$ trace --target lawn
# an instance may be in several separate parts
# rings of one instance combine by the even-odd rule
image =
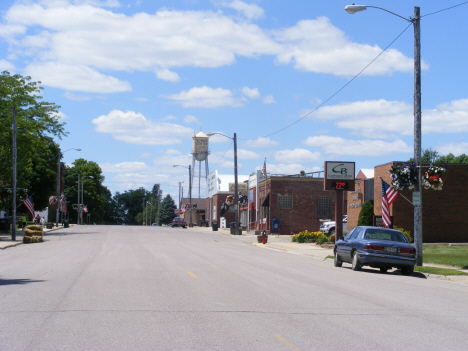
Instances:
[[[468,269],[468,246],[451,246],[429,245],[423,245],[423,262],[427,264],[437,264],[457,267],[459,268]]]

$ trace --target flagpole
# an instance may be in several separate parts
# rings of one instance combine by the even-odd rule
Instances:
[[[411,204],[414,206],[414,205],[411,201],[401,194],[401,192],[399,192],[399,195],[409,202]],[[384,179],[380,177],[380,176],[378,177],[382,179]]]
[[[12,219],[12,241],[16,241],[16,197],[17,167],[17,156],[16,133],[16,119],[17,115],[16,106],[15,104],[13,107],[13,127],[12,125],[13,133],[13,186],[13,190]]]

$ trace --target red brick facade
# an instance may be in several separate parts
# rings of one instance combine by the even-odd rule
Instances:
[[[468,204],[468,164],[444,164],[438,165],[446,169],[443,190],[423,189],[422,193],[423,233],[423,243],[446,242],[468,242],[468,218],[467,214]],[[414,208],[410,201],[412,201],[412,191],[406,190],[401,192],[390,207],[390,213],[394,226],[410,231],[412,236],[414,231]],[[382,216],[381,201],[381,184],[380,177],[389,184],[391,184],[389,170],[393,162],[374,167],[374,216]],[[348,208],[348,231],[356,226],[360,207]],[[364,181],[356,180],[356,189],[361,188],[358,193],[348,193],[348,203],[360,203],[359,199],[353,199],[356,195],[364,197]]]
[[[355,191],[351,191],[347,192],[347,217],[348,215],[347,224],[347,229],[348,231],[357,226],[359,216],[362,206],[364,202],[365,184],[365,179],[355,179]]]
[[[267,230],[270,234],[272,219],[278,219],[280,223],[280,234],[286,234],[297,233],[304,230],[313,231],[318,231],[321,223],[318,217],[318,207],[319,197],[331,198],[331,219],[334,220],[335,214],[336,191],[324,191],[324,178],[302,177],[276,177],[274,176],[260,182],[259,187],[260,211],[258,230]],[[279,196],[292,196],[292,209],[278,208],[278,200]],[[347,200],[345,195],[343,213],[346,214],[346,208]],[[262,218],[266,218],[266,224],[262,224]]]

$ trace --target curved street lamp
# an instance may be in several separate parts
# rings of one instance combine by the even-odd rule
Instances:
[[[419,267],[423,265],[422,242],[422,202],[421,179],[421,70],[420,47],[420,7],[414,7],[414,17],[410,20],[383,8],[373,6],[361,5],[347,5],[345,9],[348,13],[353,14],[357,12],[363,11],[369,8],[376,8],[388,12],[413,24],[414,30],[414,94],[413,98],[414,118],[414,162],[418,170],[417,189],[420,200],[419,204],[414,204],[414,240],[417,252],[416,263]]]
[[[235,132],[233,138],[230,137],[222,133],[216,132],[212,133],[207,133],[207,136],[212,136],[218,134],[230,139],[233,140],[234,144],[234,166],[235,186],[234,193],[235,200],[234,198],[235,204],[235,235],[239,235],[239,215],[238,190],[238,177],[237,156],[237,139],[236,134]]]
[[[190,204],[189,227],[193,227],[192,220],[192,191],[191,172],[191,165],[187,166],[179,165],[173,165],[173,167],[183,167],[188,169],[189,171],[189,194]],[[179,211],[180,213],[180,209],[179,207]]]

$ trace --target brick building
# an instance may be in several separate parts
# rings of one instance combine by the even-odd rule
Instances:
[[[212,196],[211,198],[206,198],[205,203],[205,217],[208,224],[210,226],[212,225],[212,221],[217,221],[220,228],[221,223],[221,215],[220,214],[222,205],[225,203],[227,196],[234,195],[234,193],[225,191],[220,191]],[[225,213],[224,213],[222,217],[226,218],[226,224],[228,227],[230,223],[235,221],[235,215],[234,206],[230,206],[229,210]]]
[[[468,164],[442,164],[438,165],[446,169],[444,180],[443,190],[439,191],[431,189],[422,189],[423,243],[446,242],[468,242],[468,218],[467,214],[468,202]],[[412,190],[403,190],[390,207],[390,214],[393,225],[410,231],[412,236],[414,235],[414,208],[410,201],[412,201]],[[380,177],[390,185],[392,181],[388,172],[394,162],[390,162],[374,168],[373,200],[366,198],[374,202],[374,216],[378,225],[382,216],[381,199],[381,186]],[[359,214],[360,208],[348,208],[348,231],[355,226],[358,222],[350,219]],[[371,183],[365,183],[369,180],[356,180],[356,190],[360,188],[362,200],[366,200],[365,190]],[[357,195],[350,193],[348,197],[348,201]],[[427,167],[428,163],[422,166]],[[359,181],[361,186],[357,185]]]
[[[362,169],[357,173],[355,180],[355,190],[347,192],[347,229],[348,231],[357,226],[359,214],[363,204],[366,201],[371,201],[373,204],[374,198],[374,169]]]
[[[323,172],[307,173],[301,172],[301,175],[287,176],[271,176],[265,180],[261,180],[258,187],[259,199],[259,212],[257,230],[265,230],[270,233],[272,232],[272,220],[275,219],[279,220],[279,234],[286,234],[297,233],[304,230],[314,231],[318,231],[322,220],[335,220],[335,213],[336,191],[324,191],[324,179],[317,176]],[[343,214],[346,214],[346,206],[347,200],[345,197],[344,202]]]

